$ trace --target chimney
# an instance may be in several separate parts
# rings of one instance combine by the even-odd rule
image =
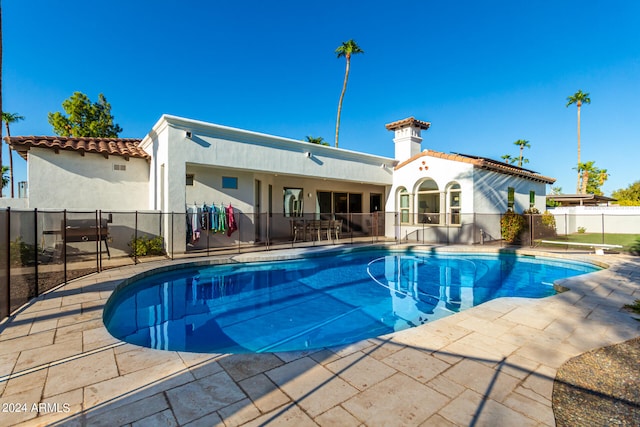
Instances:
[[[385,126],[387,130],[394,131],[395,133],[394,141],[395,145],[395,159],[400,162],[404,161],[412,157],[421,152],[421,130],[427,130],[431,124],[427,122],[416,120],[413,116],[405,119],[390,123]]]

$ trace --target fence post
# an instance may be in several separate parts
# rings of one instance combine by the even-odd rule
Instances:
[[[475,237],[477,234],[477,216],[476,212],[473,212],[472,236],[472,243],[475,244]],[[462,229],[464,221],[463,220],[463,215],[461,212],[460,217],[461,229]],[[481,244],[484,244],[483,240],[482,231],[480,231],[480,238]]]
[[[266,213],[266,246],[268,252],[270,249],[270,224],[269,213]]]
[[[99,270],[97,271],[101,272],[103,268],[102,267],[103,262],[102,261],[102,240],[100,240],[99,249]],[[101,227],[102,223],[102,210],[99,210],[98,219],[99,220],[98,227],[100,227],[99,238],[102,239],[102,231]],[[105,245],[108,245],[108,239],[109,237],[107,233],[104,237],[105,241]],[[108,228],[104,231],[107,232]],[[108,218],[107,221],[108,223]]]
[[[351,240],[350,244],[353,244],[353,215],[354,214],[350,213],[348,215],[350,227],[351,235],[350,240]]]
[[[101,224],[99,221],[99,210],[95,210],[96,232],[96,268],[98,272],[100,272],[100,268],[101,248],[101,234],[100,236],[101,230]]]
[[[171,259],[173,260],[175,259],[174,250],[174,213],[172,210],[171,215]]]
[[[62,231],[63,243],[63,255],[64,275],[64,282],[66,285],[67,281],[67,211],[65,208],[63,211],[63,223],[62,227],[63,227]]]
[[[498,222],[499,228],[498,226],[499,231],[500,243],[500,247],[503,247],[504,243],[504,239],[502,235],[502,223],[503,213],[500,213],[499,216],[499,224]]]
[[[6,272],[7,282],[5,300],[6,301],[5,308],[5,312],[6,316],[10,316],[10,310],[11,306],[10,301],[11,291],[10,293],[11,285],[11,265],[10,226],[10,217],[11,211],[9,206],[6,209],[7,214],[6,227],[6,248],[7,252],[6,259]]]
[[[135,214],[134,237],[133,247],[134,257],[134,265],[137,265],[138,261],[137,253],[138,241],[138,212],[136,209]]]
[[[38,269],[38,256],[39,252],[38,247],[38,229],[37,225],[38,215],[37,208],[34,208],[34,252],[35,250],[34,257],[35,263],[34,267],[35,271],[35,297],[39,297],[39,290]]]
[[[210,231],[211,227],[209,225],[208,229],[209,228],[208,230],[202,230],[203,233],[206,233],[206,255],[209,256],[209,249],[210,243],[209,239],[210,235]],[[202,215],[204,215],[204,211],[203,210]],[[206,222],[208,222],[207,220]]]

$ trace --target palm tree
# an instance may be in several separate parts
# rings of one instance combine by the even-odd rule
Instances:
[[[339,132],[342,104],[347,85],[350,67],[351,56],[355,54],[365,53],[356,43],[352,38],[346,42],[342,42],[342,45],[338,47],[335,51],[338,58],[342,57],[346,57],[346,68],[344,81],[338,107],[335,137],[335,147],[338,147]]]
[[[307,142],[320,145],[328,146],[329,144],[321,137],[306,136],[306,142]]]
[[[589,93],[584,93],[579,89],[574,95],[567,97],[567,102],[566,107],[576,103],[577,109],[577,137],[578,143],[577,158],[578,170],[577,187],[577,193],[581,193],[582,189],[580,183],[581,178],[580,175],[581,153],[580,130],[580,113],[581,107],[583,103],[590,104],[591,102],[589,97]]]
[[[587,161],[578,165],[578,173],[581,180],[579,184],[582,193],[601,195],[603,194],[601,188],[609,176],[607,169],[601,169],[595,165],[595,161]]]
[[[10,124],[23,120],[24,120],[24,117],[16,113],[12,113],[2,112],[2,119],[5,123],[7,133],[7,137],[10,137]],[[15,197],[14,196],[13,166],[12,153],[11,147],[7,140],[7,144],[9,145],[10,171],[10,183],[11,191],[10,189],[11,198]]]
[[[508,154],[504,154],[506,155],[501,156],[505,163],[510,164],[514,163],[515,162],[515,158]]]
[[[522,167],[523,161],[523,150],[526,146],[526,148],[530,148],[531,147],[529,142],[530,141],[521,139],[514,142],[514,145],[518,145],[520,149],[520,151],[518,161],[518,167]],[[524,159],[526,164],[527,162],[528,164],[528,159]]]

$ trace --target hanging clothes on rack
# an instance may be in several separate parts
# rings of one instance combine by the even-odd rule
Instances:
[[[218,231],[219,225],[219,211],[217,207],[216,207],[214,203],[213,202],[211,208],[212,218],[211,225],[211,229],[214,233]]]
[[[192,207],[191,223],[193,232],[192,233],[192,243],[194,244],[198,242],[200,238],[200,225],[198,211],[199,210],[198,206],[194,204]]]
[[[226,212],[228,226],[227,229],[227,236],[231,236],[232,233],[238,229],[234,215],[234,210],[231,204],[228,205]]]
[[[221,204],[219,210],[219,222],[217,231],[223,233],[223,235],[226,231],[227,224],[226,221],[226,216],[225,212],[226,212],[224,205]]]
[[[191,215],[192,215],[190,211],[192,209],[189,207],[187,207],[186,212],[186,242],[187,244],[191,243],[191,242],[193,231],[191,223]]]
[[[207,204],[206,203],[202,205],[200,219],[200,226],[201,230],[208,230],[209,228],[209,208]]]
[[[209,208],[208,217],[208,226],[207,230],[214,230],[214,212],[216,208],[215,207],[213,203],[212,204]]]

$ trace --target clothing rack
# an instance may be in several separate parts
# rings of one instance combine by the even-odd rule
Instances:
[[[227,234],[228,237],[238,229],[236,222],[234,209],[230,202],[226,207],[223,203],[218,206],[214,203],[209,206],[206,202],[201,205],[195,204],[186,206],[186,222],[187,228],[186,239],[186,243],[196,245],[200,239],[202,230],[206,232],[208,237],[212,233],[216,233]]]

